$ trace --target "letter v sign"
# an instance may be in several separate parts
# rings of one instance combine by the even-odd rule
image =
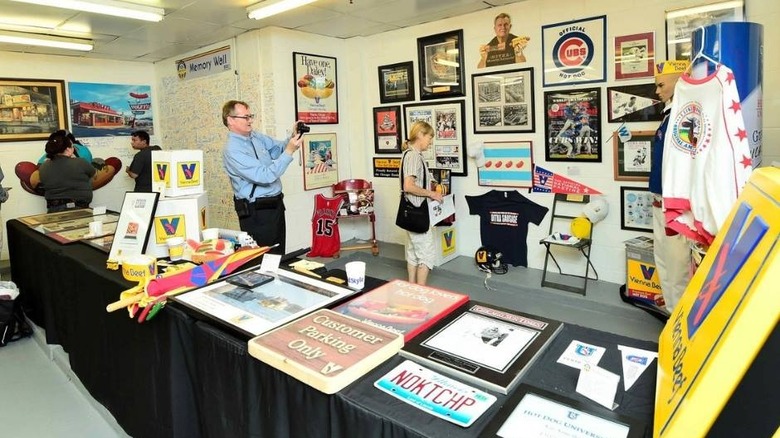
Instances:
[[[165,180],[165,176],[167,172],[167,164],[156,164],[156,169],[159,181],[163,181]]]
[[[655,267],[651,267],[647,265],[641,264],[643,265],[640,265],[643,277],[646,280],[651,280],[656,269]]]

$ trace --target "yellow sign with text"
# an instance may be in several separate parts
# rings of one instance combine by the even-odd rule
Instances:
[[[185,162],[176,162],[177,176],[177,187],[191,187],[200,185],[200,175],[201,173],[199,168],[201,164],[200,161],[185,161]]]
[[[165,244],[168,239],[174,237],[181,237],[186,239],[186,223],[185,216],[183,215],[160,216],[154,218],[154,223],[156,240],[156,244]]]
[[[761,168],[754,172],[667,323],[659,339],[659,361],[655,408],[654,437],[690,437],[707,435],[780,319],[780,295],[776,292],[780,281],[780,261],[777,257],[778,237],[780,233],[780,204],[772,194],[780,193],[780,168]]]
[[[153,174],[152,177],[153,184],[165,182],[165,187],[170,187],[170,163],[166,161],[156,161],[152,163]]]

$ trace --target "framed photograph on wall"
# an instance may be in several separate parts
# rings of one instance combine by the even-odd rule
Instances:
[[[663,119],[663,113],[664,103],[660,100],[655,92],[656,88],[654,83],[609,87],[607,87],[607,99],[608,109],[607,120],[611,123],[634,122],[661,122]]]
[[[665,12],[666,38],[667,43],[666,60],[689,60],[691,55],[691,36],[693,31],[699,27],[726,21],[744,21],[744,2],[740,0],[735,0],[702,5],[671,10]]]
[[[647,187],[621,187],[621,229],[636,231],[653,232],[653,209],[652,204],[653,200],[653,196]]]
[[[402,129],[401,106],[390,106],[388,107],[377,107],[373,109],[373,119],[375,139],[375,153],[379,154],[394,153],[400,153],[404,136]]]
[[[520,69],[500,72],[482,73],[472,75],[472,88],[475,96],[473,102],[474,133],[513,133],[534,132],[534,77],[532,68]]]
[[[654,32],[646,32],[637,34],[618,36],[615,37],[615,54],[614,58],[615,72],[615,79],[631,79],[648,77],[652,78],[654,75],[655,56],[654,55]]]
[[[52,132],[62,129],[68,129],[68,116],[67,111],[68,105],[65,95],[65,83],[61,80],[0,78],[0,134],[0,141],[25,141],[46,140]]]
[[[542,74],[544,87],[602,82],[606,81],[606,15],[592,17],[542,26],[543,67]]]
[[[408,101],[413,101],[415,98],[415,91],[413,69],[413,62],[409,61],[390,65],[379,66],[378,69],[380,100],[382,104]]]
[[[304,181],[304,190],[310,190],[330,186],[338,182],[337,155],[337,142],[335,133],[310,133],[304,135],[303,139]]]
[[[463,30],[457,30],[424,37],[417,38],[419,79],[420,83],[420,99],[423,100],[453,97],[465,95],[465,78],[463,62]]]
[[[151,85],[77,82],[68,81],[67,85],[69,101],[74,103],[70,105],[72,132],[76,138],[89,137],[106,137],[129,136],[138,129],[143,129],[152,136],[154,132],[154,106]]]
[[[483,148],[485,163],[483,167],[478,168],[478,185],[485,186],[528,188],[533,187],[532,141],[507,141],[505,142],[485,142]]]
[[[463,100],[410,104],[404,105],[404,125],[408,131],[414,122],[419,120],[424,121],[431,125],[434,130],[434,138],[431,147],[423,153],[423,157],[430,168],[449,169],[453,176],[467,176],[468,172],[466,159],[465,124],[465,105]]]
[[[293,52],[295,92],[295,118],[311,125],[318,124],[335,124],[339,123],[338,110],[337,58],[324,56]]]
[[[651,167],[651,147],[655,135],[655,131],[631,131],[631,139],[625,142],[620,139],[617,132],[614,133],[613,140],[614,180],[619,181],[648,181]]]
[[[602,162],[601,145],[601,121],[600,88],[551,91],[544,92],[545,136],[545,156],[547,161]]]

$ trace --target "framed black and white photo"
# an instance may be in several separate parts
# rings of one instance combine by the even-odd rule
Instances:
[[[415,92],[413,68],[413,62],[409,61],[395,64],[379,66],[378,69],[380,100],[382,104],[408,101],[413,101],[415,98]]]
[[[507,71],[476,74],[472,75],[472,88],[475,96],[473,102],[474,133],[530,133],[535,131],[534,118],[534,77],[532,68],[527,68]]]
[[[621,229],[636,231],[653,232],[653,209],[652,204],[653,200],[653,196],[648,188],[640,187],[621,187]]]
[[[667,60],[690,60],[692,46],[691,39],[692,32],[699,27],[726,21],[744,21],[744,2],[740,0],[725,1],[666,11],[665,16],[666,22]]]
[[[661,122],[663,119],[663,113],[664,103],[660,100],[655,92],[656,88],[654,83],[607,87],[607,119],[609,123],[636,122]]]
[[[465,96],[465,78],[463,62],[463,30],[457,30],[424,37],[417,39],[419,77],[420,85],[420,99],[423,100]]]
[[[631,138],[624,142],[616,131],[613,137],[614,180],[618,181],[648,181],[652,162],[651,153],[650,153],[655,131],[631,131]]]
[[[379,154],[392,153],[400,153],[404,135],[402,129],[401,106],[390,106],[388,107],[377,107],[373,109],[374,138],[375,153]]]
[[[545,157],[547,161],[602,162],[600,88],[576,89],[544,92],[545,130]]]
[[[467,176],[468,171],[466,159],[465,124],[465,105],[463,100],[448,101],[424,103],[417,103],[404,105],[404,125],[408,131],[414,122],[419,120],[424,121],[431,125],[434,130],[434,138],[431,147],[422,154],[429,168],[442,169],[449,169],[453,176]]]

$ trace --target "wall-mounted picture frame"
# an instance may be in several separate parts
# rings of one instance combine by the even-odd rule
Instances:
[[[616,131],[613,136],[613,160],[614,180],[619,181],[648,181],[652,164],[651,151],[652,143],[655,135],[655,131],[646,130],[648,131],[631,131],[631,139],[627,141],[622,141]]]
[[[389,106],[387,107],[377,107],[373,108],[374,139],[374,149],[376,154],[381,154],[400,153],[404,136],[402,128],[401,106]]]
[[[543,74],[543,87],[605,82],[607,78],[606,73],[606,16],[602,15],[547,25],[542,26]]]
[[[382,104],[415,100],[415,89],[413,67],[413,61],[409,61],[388,65],[378,66],[378,72],[380,99]]]
[[[621,229],[634,231],[653,232],[653,209],[652,204],[653,200],[653,196],[647,187],[631,187],[621,186]]]
[[[303,152],[304,170],[303,174],[305,190],[311,190],[330,186],[338,182],[337,149],[337,144],[336,133],[310,133],[303,136]]]
[[[708,4],[665,11],[666,43],[666,60],[689,60],[691,56],[691,36],[693,31],[699,27],[726,21],[744,21],[745,8],[743,0],[735,0]]]
[[[615,52],[614,58],[615,80],[643,78],[647,77],[652,78],[654,75],[655,55],[655,49],[654,32],[645,32],[636,34],[616,36],[614,40],[614,46]]]
[[[156,192],[126,192],[124,198],[120,212],[120,216],[115,231],[114,238],[111,243],[108,259],[118,261],[125,257],[144,254],[149,238],[160,193]]]
[[[431,147],[423,153],[423,157],[430,168],[450,169],[453,176],[467,176],[468,170],[466,159],[465,122],[465,104],[463,100],[451,100],[453,101],[428,102],[409,104],[404,105],[404,125],[408,131],[414,122],[420,120],[425,121],[434,128],[434,138]]]
[[[135,131],[141,129],[147,131],[150,135],[154,134],[154,108],[151,85],[72,82],[67,83],[70,105],[72,132],[77,138],[90,137],[106,137],[129,136]]]
[[[528,188],[533,187],[533,166],[532,141],[506,141],[504,142],[484,142],[483,151],[485,158],[485,165],[478,168],[478,185],[485,186]]]
[[[661,101],[655,91],[656,87],[654,83],[608,87],[607,88],[607,119],[609,123],[654,122],[661,122],[663,119],[663,114],[664,102]]]
[[[419,77],[420,87],[420,99],[425,100],[465,96],[465,78],[463,60],[463,31],[462,29],[419,38],[417,40]]]
[[[335,124],[339,123],[338,101],[337,61],[335,57],[331,57],[297,52],[293,52],[293,65],[295,96],[295,120],[300,120],[310,125],[321,124]]]
[[[474,94],[473,109],[474,133],[530,133],[535,132],[534,114],[534,76],[532,67],[498,72],[481,73],[472,75],[472,89]]]
[[[68,122],[67,103],[65,93],[65,85],[64,80],[7,78],[0,78],[0,134],[0,142],[46,140],[52,132],[62,129],[68,129]]]
[[[601,129],[601,109],[600,88],[578,89],[551,91],[544,92],[545,136],[545,157],[547,161],[596,162],[602,162]]]

